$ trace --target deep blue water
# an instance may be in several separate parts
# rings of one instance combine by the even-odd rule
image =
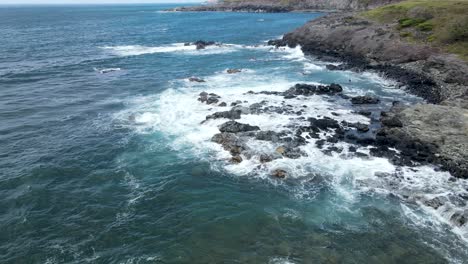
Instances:
[[[406,196],[456,192],[461,185],[451,186],[427,180],[437,176],[443,179],[450,176],[425,167],[414,171],[394,167],[387,160],[329,157],[311,148],[307,159],[279,161],[270,166],[287,166],[292,176],[280,182],[268,176],[269,167],[263,169],[252,163],[231,165],[224,160],[225,153],[209,141],[218,123],[199,124],[212,108],[197,102],[197,94],[204,90],[217,93],[227,100],[254,100],[243,94],[250,90],[285,90],[296,82],[342,83],[349,94],[376,94],[389,104],[393,99],[411,103],[421,100],[395,88],[392,82],[370,73],[332,72],[326,70],[323,62],[304,57],[299,50],[274,50],[263,46],[265,41],[276,38],[322,14],[175,13],[157,12],[169,7],[161,5],[69,6],[0,7],[0,263],[448,263],[466,263],[468,255],[465,241],[461,238],[466,230],[453,228],[438,213],[424,210],[416,199],[401,199]],[[333,110],[341,110],[346,118],[360,118],[348,111],[349,105],[338,105],[318,97],[307,102],[312,112],[324,115]],[[251,116],[246,120],[272,129],[289,118],[282,116]],[[201,39],[216,41],[227,44],[198,51],[183,44]],[[403,171],[404,179],[381,179],[373,174],[377,171],[391,172],[395,170]],[[203,77],[207,83],[192,84],[185,79],[191,76]],[[225,73],[227,68],[241,68],[245,71],[234,76]],[[102,75],[102,69],[118,69]]]

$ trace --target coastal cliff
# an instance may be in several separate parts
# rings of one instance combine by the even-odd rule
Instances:
[[[208,4],[199,6],[185,7],[179,7],[173,10],[178,11],[220,11],[243,12],[286,12],[312,10],[364,10],[400,1],[402,0],[322,0],[283,0],[279,1],[263,0],[223,0],[225,1],[220,1],[214,4]]]

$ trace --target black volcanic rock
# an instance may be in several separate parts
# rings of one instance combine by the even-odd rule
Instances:
[[[359,96],[351,98],[351,103],[356,105],[361,104],[378,104],[380,101],[380,99],[374,97],[368,96]]]
[[[239,123],[235,121],[228,121],[220,126],[219,129],[222,132],[237,133],[242,132],[246,132],[259,130],[261,129],[257,126],[252,126],[248,124]]]

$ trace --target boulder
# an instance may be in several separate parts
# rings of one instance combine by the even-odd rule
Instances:
[[[201,103],[211,104],[215,104],[219,102],[219,98],[222,98],[218,95],[213,93],[201,92],[199,95],[198,101],[203,102]]]
[[[263,163],[271,162],[273,160],[272,156],[271,156],[267,154],[261,154],[259,158],[260,162]]]
[[[238,164],[242,162],[243,160],[241,156],[240,155],[236,155],[232,157],[230,161],[233,163]]]
[[[234,133],[245,132],[260,130],[261,129],[257,126],[252,126],[248,124],[239,123],[235,121],[228,121],[220,126],[219,129],[222,132]]]
[[[247,148],[243,141],[233,133],[219,133],[217,134],[216,134],[212,137],[211,141],[219,144],[226,150],[230,152],[230,154],[234,156],[238,155],[243,151],[247,149]]]
[[[239,110],[229,110],[231,111],[227,111],[217,112],[211,115],[206,116],[206,120],[224,118],[233,120],[242,118],[241,117],[241,111]]]

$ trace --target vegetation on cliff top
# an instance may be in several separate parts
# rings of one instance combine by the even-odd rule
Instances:
[[[363,15],[368,18],[385,23],[394,23],[396,28],[400,31],[400,36],[416,42],[423,42],[456,54],[468,61],[468,0],[447,0],[443,1],[437,0],[408,0],[400,3],[385,6],[364,12]]]
[[[294,10],[311,9],[329,9],[348,10],[365,9],[378,6],[400,1],[402,0],[218,0],[217,2],[221,4],[230,5],[237,5],[241,4],[245,5],[249,4],[254,5],[279,6],[289,7]]]

